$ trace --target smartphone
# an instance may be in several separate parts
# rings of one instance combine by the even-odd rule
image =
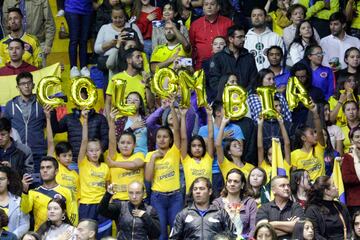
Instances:
[[[192,60],[192,58],[181,58],[179,61],[180,66],[187,67],[191,67],[193,65]]]
[[[156,20],[152,21],[152,26],[156,28],[164,27],[165,25],[165,21],[163,20]]]

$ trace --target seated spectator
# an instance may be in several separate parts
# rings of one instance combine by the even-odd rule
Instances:
[[[248,95],[248,97],[247,101],[251,115],[252,120],[256,123],[260,115],[262,110],[262,106],[260,100],[260,98],[257,93],[253,93]],[[256,77],[256,81],[255,90],[257,87],[274,86],[275,86],[274,75],[274,74],[271,70],[267,69],[264,69],[260,70]],[[275,96],[279,99],[280,103],[281,110],[281,114],[284,121],[291,122],[292,120],[290,111],[289,111],[287,102],[284,96],[285,95],[283,95],[279,93],[275,93]]]
[[[353,234],[352,235],[354,239],[354,240],[358,240],[360,237],[360,213],[358,210],[354,215],[352,219]]]
[[[351,47],[356,47],[358,50],[360,47],[360,40],[357,38],[346,34],[346,16],[341,12],[335,12],[330,16],[329,23],[331,35],[321,38],[320,45],[325,53],[323,58],[322,65],[329,67],[335,72],[342,69],[346,68],[346,64],[344,56],[345,50]]]
[[[19,91],[20,95],[15,97],[6,103],[4,117],[10,120],[13,127],[20,135],[22,143],[23,143],[31,149],[34,162],[34,169],[35,173],[39,174],[39,164],[40,160],[46,153],[46,144],[44,132],[46,125],[46,119],[43,110],[43,108],[37,100],[36,94],[32,93],[35,86],[32,73],[27,72],[22,72],[16,76],[17,88]]]
[[[41,240],[41,237],[35,232],[28,232],[20,239],[23,240]]]
[[[346,197],[346,203],[351,216],[354,216],[355,212],[357,212],[360,208],[360,201],[359,197],[360,187],[360,179],[357,172],[359,168],[360,152],[359,153],[360,148],[360,144],[359,140],[360,136],[360,127],[355,127],[350,131],[349,136],[350,140],[353,145],[352,152],[343,155],[342,163],[341,168],[345,191]]]
[[[343,141],[345,138],[344,134],[341,130],[340,127],[335,124],[332,123],[330,119],[331,113],[329,102],[324,105],[324,119],[327,131],[329,135],[328,137],[330,140],[331,145],[333,149],[337,151],[340,155],[343,155]],[[326,172],[329,177],[330,172],[326,171]],[[331,167],[331,171],[332,173],[332,169]]]
[[[314,29],[309,21],[305,20],[305,21],[300,22],[297,26],[295,34],[294,39],[289,46],[289,50],[288,55],[286,61],[286,65],[290,67],[291,67],[295,64],[303,59],[306,47],[310,45],[315,45],[319,43],[315,40]]]
[[[203,0],[203,6],[204,16],[198,19],[191,24],[189,35],[192,48],[192,53],[193,63],[196,70],[200,69],[202,62],[207,59],[211,56],[211,44],[214,38],[218,36],[221,36],[225,37],[228,28],[233,25],[232,21],[229,18],[219,15],[220,6],[219,5],[219,0]]]
[[[290,177],[290,185],[292,196],[293,201],[299,203],[299,205],[305,209],[305,208],[307,201],[307,193],[309,189],[310,191],[311,185],[309,174],[306,170],[302,169],[297,169],[293,171],[292,170]]]
[[[1,204],[0,208],[6,211],[9,221],[7,225],[7,229],[11,232],[16,235],[17,238],[21,238],[30,228],[30,218],[28,214],[24,214],[20,209],[21,193],[21,181],[19,175],[14,171],[10,168],[5,166],[0,166],[0,178],[4,183],[0,190],[0,192]]]
[[[162,19],[154,24],[153,23],[152,38],[152,49],[154,50],[158,45],[162,45],[167,43],[168,40],[166,39],[165,32],[165,25],[167,21],[170,21],[178,23],[176,20],[179,19],[176,3],[172,2],[170,2],[165,4],[163,8]],[[188,30],[184,24],[180,23],[180,27],[179,31],[185,39],[189,42],[189,35]]]
[[[209,179],[202,177],[200,177],[195,179],[190,188],[190,198],[192,201],[191,205],[190,205],[177,214],[173,228],[168,239],[210,239],[218,233],[223,232],[228,232],[233,237],[235,237],[236,231],[235,227],[226,211],[220,207],[220,209],[211,203],[212,192],[211,183]],[[187,219],[192,219],[192,221],[188,221]],[[200,224],[203,227],[199,227]]]
[[[11,123],[8,119],[4,118],[0,118],[0,157],[2,165],[10,167],[19,174],[20,178],[25,174],[32,174],[34,170],[34,166],[32,154],[30,148],[25,145],[18,142],[12,141],[14,140],[10,137],[11,127]]]
[[[145,186],[140,182],[134,181],[129,184],[127,188],[128,196],[129,201],[110,202],[113,195],[117,193],[114,185],[110,184],[107,188],[107,190],[100,203],[99,208],[99,212],[104,216],[117,222],[117,235],[124,239],[157,239],[160,235],[160,227],[159,218],[155,209],[151,206],[143,202],[143,200],[145,193]]]
[[[4,228],[6,228],[9,222],[8,216],[7,215],[5,211],[6,210],[0,209],[0,238],[6,240],[16,240],[18,239],[16,235],[15,234],[5,230]]]
[[[280,36],[282,37],[283,35],[283,29],[287,27],[293,23],[289,19],[287,13],[288,9],[289,11],[289,5],[292,3],[288,0],[283,0],[277,1],[277,8],[273,11],[270,12],[270,6],[272,2],[272,0],[268,0],[267,3],[264,8],[265,8],[266,12],[268,13],[269,21],[272,22],[272,30]]]
[[[286,86],[289,78],[290,76],[290,72],[284,67],[282,65],[284,61],[284,53],[282,48],[278,46],[274,45],[275,46],[270,46],[268,50],[267,51],[266,55],[270,65],[269,68],[274,74],[275,76],[274,78],[276,89],[277,87],[278,91],[283,92],[286,90]]]
[[[4,38],[0,41],[0,66],[5,66],[10,60],[10,53],[8,50],[8,44],[12,41],[10,39],[19,38],[23,41],[25,46],[23,49],[25,49],[24,55],[22,56],[24,61],[31,65],[32,65],[38,68],[42,68],[42,60],[41,56],[42,52],[38,39],[34,36],[29,34],[23,29],[22,22],[24,16],[19,8],[8,8],[7,23],[10,31],[8,36]]]
[[[306,14],[306,19],[310,20],[312,24],[319,34],[320,38],[324,38],[326,36],[330,34],[329,23],[329,18],[331,14],[339,11],[339,0],[321,1],[311,2],[313,1],[307,0],[299,0],[299,2],[298,3],[302,5],[307,9]]]
[[[343,104],[348,101],[354,101],[359,102],[359,86],[358,82],[353,74],[346,73],[341,75],[337,80],[336,89],[335,94],[329,98],[330,110],[331,110],[330,115],[330,121],[335,123],[339,126],[346,125],[346,117],[342,109]]]
[[[47,212],[48,217],[46,221],[39,228],[37,232],[42,238],[42,240],[52,240],[56,238],[64,239],[68,239],[74,236],[75,227],[73,227],[66,213],[66,205],[65,200],[61,197],[54,196],[54,198],[48,203],[47,207],[48,213]]]
[[[226,76],[222,76],[219,83],[217,90],[217,95],[215,101],[222,102],[222,100],[224,92],[225,86],[229,85],[230,86],[239,86],[237,76],[234,74],[229,73],[228,77],[226,79]]]
[[[97,222],[91,219],[81,219],[79,223],[76,230],[75,234],[78,240],[96,240],[96,234],[98,231],[98,226]]]
[[[150,0],[135,0],[133,3],[132,11],[131,15],[135,17],[136,17],[136,23],[139,28],[141,31],[144,41],[144,50],[147,55],[149,59],[152,51],[152,44],[151,39],[152,35],[153,21],[162,19],[162,13],[161,8],[152,6],[150,2]]]
[[[342,109],[345,115],[346,119],[346,124],[341,126],[340,127],[342,131],[344,134],[345,138],[343,141],[344,149],[344,153],[346,153],[350,152],[351,148],[351,142],[349,136],[350,131],[360,125],[359,112],[359,105],[356,101],[352,100],[348,101],[347,101],[343,104]]]
[[[258,207],[262,206],[260,205],[270,201],[270,179],[268,178],[266,173],[264,169],[260,167],[254,167],[250,172],[247,181],[247,192],[248,196],[254,198],[256,202]]]
[[[303,218],[304,214],[303,210],[299,204],[294,202],[290,200],[291,196],[290,186],[288,178],[285,176],[275,176],[271,181],[271,189],[274,196],[274,200],[268,203],[263,204],[258,210],[256,215],[256,219],[257,225],[264,223],[268,223],[274,228],[279,239],[285,239],[290,238],[295,226],[296,222]]]
[[[207,79],[208,85],[211,87],[207,91],[212,98],[208,100],[213,101],[219,88],[221,89],[225,86],[220,85],[220,81],[224,85],[230,74],[235,74],[237,78],[237,84],[245,88],[249,91],[254,87],[254,83],[257,71],[255,65],[254,57],[244,48],[245,34],[245,30],[241,27],[235,26],[228,27],[227,34],[228,47],[216,54],[211,58],[208,78]],[[222,79],[226,79],[225,81]]]
[[[255,220],[257,208],[256,202],[253,198],[246,196],[246,179],[244,174],[240,170],[236,169],[231,169],[228,173],[226,177],[225,186],[221,194],[221,196],[213,201],[214,205],[226,210],[230,217],[237,231],[238,237],[240,233],[243,238],[248,238],[253,236],[255,229]]]
[[[297,27],[304,19],[305,21],[305,15],[307,10],[303,5],[296,3],[290,6],[287,15],[288,13],[288,17],[292,22],[292,24],[284,29],[283,33],[283,37],[286,48],[288,50],[290,45],[293,41],[294,40]],[[313,28],[314,34],[314,36],[317,42],[320,42],[320,38],[315,28]]]
[[[38,68],[24,61],[23,60],[23,56],[25,52],[25,43],[20,39],[14,38],[16,39],[11,39],[8,44],[8,50],[10,58],[10,60],[5,66],[0,68],[0,76],[13,75],[17,75],[22,72],[29,72],[36,71]]]
[[[360,50],[356,47],[351,47],[347,49],[344,54],[344,61],[347,65],[347,67],[343,69],[336,72],[336,79],[338,83],[338,79],[343,75],[351,74],[356,75],[357,78],[360,74],[360,67],[359,69],[360,63]]]
[[[305,213],[306,217],[309,218],[314,225],[315,239],[323,240],[348,239],[351,235],[351,220],[350,215],[345,205],[341,204],[339,201],[335,200],[339,195],[338,190],[331,178],[327,176],[322,176],[317,178],[310,191],[308,197],[308,204]]]
[[[264,68],[269,68],[269,63],[266,57],[266,51],[269,47],[274,45],[278,46],[282,48],[284,53],[284,46],[282,38],[278,35],[270,30],[266,25],[265,19],[266,15],[266,11],[262,8],[258,7],[254,7],[251,13],[251,23],[253,27],[246,34],[244,46],[254,57],[255,59],[257,70],[259,71]]]
[[[182,58],[186,58],[189,55],[191,48],[190,44],[180,32],[179,29],[179,24],[175,23],[171,21],[166,21],[164,29],[165,33],[165,37],[167,41],[165,44],[159,45],[155,48],[151,55],[150,66],[153,73],[155,72],[156,68],[166,68],[164,67],[175,68],[175,62]],[[189,67],[188,65],[183,67]]]
[[[255,240],[265,240],[263,239],[270,240],[278,240],[277,235],[274,228],[268,223],[262,223],[257,225],[255,230],[254,237]]]
[[[334,94],[334,75],[331,69],[322,65],[322,61],[323,59],[324,53],[321,47],[317,45],[311,45],[306,47],[304,55],[302,62],[306,63],[309,68],[312,72],[312,85],[321,89],[322,90],[326,101]]]
[[[305,221],[299,221],[295,224],[294,231],[292,235],[292,239],[316,240],[315,236],[313,223],[308,219],[303,220]]]

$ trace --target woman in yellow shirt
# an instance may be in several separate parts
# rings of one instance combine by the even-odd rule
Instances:
[[[311,180],[315,181],[319,176],[325,175],[324,151],[325,147],[325,142],[320,119],[316,105],[309,110],[312,112],[315,129],[308,126],[300,126],[296,129],[295,134],[295,140],[294,142],[295,150],[291,152],[291,164],[293,169],[303,169],[309,172]]]
[[[115,119],[119,112],[118,110],[113,110],[109,116],[109,154],[107,160],[108,165],[110,168],[111,182],[113,185],[113,189],[115,193],[113,196],[113,199],[120,200],[129,200],[128,192],[127,186],[132,182],[137,181],[143,184],[144,174],[144,156],[142,152],[133,153],[136,146],[136,138],[134,134],[129,130],[123,131],[120,137],[118,142],[116,144],[115,123]],[[119,151],[118,153],[117,148]]]
[[[352,144],[351,143],[349,136],[350,131],[356,127],[360,126],[359,111],[359,106],[357,102],[355,101],[348,101],[346,102],[345,102],[342,108],[344,113],[346,117],[346,122],[347,124],[341,127],[341,129],[344,134],[345,138],[343,141],[344,149],[344,153],[348,153]]]
[[[107,236],[111,236],[111,229],[112,223],[110,219],[107,219],[100,215],[97,210],[99,204],[106,191],[106,188],[110,179],[109,167],[103,161],[103,157],[100,140],[96,139],[88,139],[88,110],[82,110],[81,117],[83,121],[82,132],[82,139],[78,157],[78,163],[80,182],[80,196],[79,215],[79,219],[83,219],[87,218],[92,219],[98,222],[99,226],[98,234],[99,238]]]
[[[167,225],[173,226],[176,214],[182,210],[183,206],[183,198],[180,189],[180,157],[181,159],[180,150],[179,122],[174,107],[174,99],[170,106],[173,119],[173,132],[169,127],[163,126],[158,129],[156,133],[156,144],[158,148],[156,151],[149,152],[146,156],[145,177],[146,180],[152,183],[151,205],[155,208],[159,216],[161,232],[160,239],[167,239],[168,233]]]
[[[223,176],[224,180],[231,169],[236,168],[240,170],[245,174],[246,178],[248,177],[249,173],[254,167],[252,164],[245,162],[245,163],[241,160],[243,152],[243,141],[236,139],[229,139],[223,149],[222,143],[224,136],[224,132],[225,126],[229,123],[229,119],[223,117],[219,130],[218,136],[217,137],[215,143],[216,152],[219,166]]]
[[[202,136],[197,135],[193,136],[188,145],[186,122],[186,117],[187,109],[180,109],[181,117],[181,155],[185,178],[186,188],[186,192],[188,195],[191,184],[194,180],[199,177],[205,177],[211,180],[212,178],[212,168],[214,148],[214,130],[212,116],[212,109],[208,106],[206,109],[207,115],[208,137],[208,145],[206,150],[206,145],[204,140]]]

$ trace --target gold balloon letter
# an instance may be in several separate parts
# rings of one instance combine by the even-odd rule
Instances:
[[[208,105],[207,100],[205,87],[205,83],[204,79],[205,79],[204,71],[202,70],[198,70],[192,76],[186,71],[180,71],[179,74],[179,84],[181,88],[182,97],[180,105],[184,107],[188,107],[190,106],[190,102],[191,90],[194,89],[196,93],[198,107],[205,107]]]
[[[119,111],[120,116],[116,116],[118,117],[123,116],[130,116],[135,114],[136,113],[136,109],[135,105],[125,103],[126,99],[125,93],[126,85],[126,80],[119,79],[115,79],[114,82],[114,93],[112,96],[112,100],[113,104]]]
[[[97,90],[95,85],[91,79],[86,77],[77,77],[72,80],[73,82],[71,86],[71,96],[73,100],[75,105],[82,109],[86,108],[89,109],[95,106],[97,99]],[[87,98],[84,96],[82,96],[82,89],[86,89]]]
[[[169,68],[163,68],[159,69],[156,69],[152,82],[152,91],[162,98],[167,98],[172,94],[177,92],[177,85],[176,85],[178,78],[174,70],[173,70]]]
[[[259,87],[257,88],[257,92],[260,98],[262,106],[262,110],[261,115],[263,117],[266,119],[278,118],[279,117],[279,113],[275,110],[274,105],[274,96],[276,91],[275,87],[266,86],[264,87]]]
[[[225,117],[230,119],[233,120],[238,120],[245,116],[247,112],[248,111],[246,102],[247,96],[247,92],[242,87],[238,86],[230,85],[226,85],[224,89],[223,96],[222,96],[225,114]]]
[[[288,83],[286,89],[286,97],[288,104],[289,108],[291,111],[298,106],[299,101],[303,103],[306,108],[312,108],[313,104],[309,96],[307,91],[301,82],[296,77],[293,77],[289,78]]]
[[[61,85],[61,79],[57,77],[53,76],[49,76],[41,79],[38,84],[37,89],[37,97],[40,104],[44,106],[45,105],[49,105],[55,107],[64,104],[64,100],[60,98],[55,97],[53,98],[49,98],[48,94],[49,88],[51,88],[56,85]]]

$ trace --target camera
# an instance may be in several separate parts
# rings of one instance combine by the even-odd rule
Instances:
[[[124,40],[130,40],[134,39],[134,32],[129,32],[125,33],[124,35],[122,35]]]

